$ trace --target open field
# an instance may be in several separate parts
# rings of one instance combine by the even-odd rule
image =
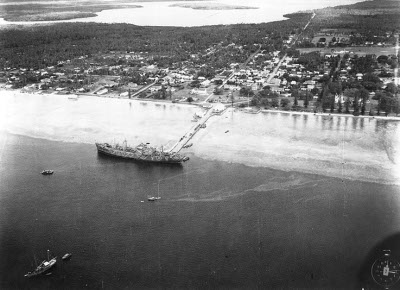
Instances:
[[[395,47],[393,46],[350,46],[352,47],[334,48],[327,47],[325,48],[316,47],[310,48],[301,48],[297,49],[299,50],[301,54],[306,53],[315,52],[313,51],[318,51],[322,53],[341,52],[345,53],[346,52],[353,52],[360,56],[363,56],[373,54],[377,56],[384,55],[394,55],[395,53]]]

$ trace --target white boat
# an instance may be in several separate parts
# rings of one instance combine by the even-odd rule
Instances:
[[[69,95],[68,98],[70,100],[78,100],[79,96],[78,98],[78,95],[72,94],[73,95]]]
[[[151,196],[153,197],[148,197],[148,201],[154,201],[162,199],[161,198],[159,195],[159,181],[158,183],[158,193],[157,197]]]
[[[67,260],[73,255],[70,253],[66,253],[62,258],[62,260]]]

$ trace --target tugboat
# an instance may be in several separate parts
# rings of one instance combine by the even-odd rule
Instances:
[[[31,272],[29,272],[23,276],[29,278],[37,276],[45,273],[49,270],[54,266],[55,266],[57,259],[58,258],[54,257],[51,260],[49,257],[49,250],[47,250],[47,260],[44,260],[36,269]]]
[[[161,199],[161,197],[148,197],[148,201],[155,201]]]
[[[44,170],[40,173],[43,175],[50,175],[54,173],[54,171],[52,170]]]
[[[159,150],[153,147],[149,146],[149,143],[142,143],[135,147],[128,147],[126,141],[124,141],[123,145],[111,145],[107,143],[96,143],[96,146],[99,153],[116,157],[128,159],[132,159],[138,161],[159,163],[180,164],[185,161],[189,160],[189,157],[183,156],[177,153],[173,152],[166,152],[162,150],[164,149]]]

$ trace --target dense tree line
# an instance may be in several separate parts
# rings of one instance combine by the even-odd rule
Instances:
[[[305,24],[308,18],[299,16],[289,20],[259,24],[248,24],[190,27],[145,27],[126,24],[76,23],[62,23],[50,25],[33,26],[24,29],[16,28],[5,29],[0,31],[0,66],[41,68],[57,64],[58,61],[70,59],[85,55],[92,56],[99,53],[104,53],[112,51],[123,51],[146,52],[160,56],[166,56],[170,59],[166,64],[189,59],[191,54],[195,54],[215,44],[221,43],[225,45],[232,43],[241,46],[250,53],[255,49],[255,44],[262,44],[268,49],[282,48],[282,37],[294,29]]]

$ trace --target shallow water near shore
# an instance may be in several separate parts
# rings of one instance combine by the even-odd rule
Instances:
[[[93,141],[122,141],[125,137],[131,145],[143,141],[166,146],[178,140],[194,124],[191,120],[194,113],[203,109],[194,106],[90,97],[72,101],[61,95],[35,95],[3,92],[0,104],[0,267],[0,288],[5,289],[110,289],[133,288],[283,288],[304,287],[353,289],[360,285],[360,272],[370,251],[381,241],[400,232],[400,187],[386,183],[396,183],[395,164],[396,158],[398,123],[348,117],[333,117],[271,113],[250,114],[229,110],[221,116],[212,117],[207,125],[192,141],[194,145],[183,152],[191,158],[181,166],[150,165],[104,157],[97,154]],[[68,252],[74,254],[69,262],[59,261],[52,275],[34,279],[24,279],[23,275],[35,267],[35,256],[38,261],[45,258],[47,248],[59,257]],[[343,160],[349,163],[343,167],[344,175],[333,166]],[[54,176],[44,176],[39,173],[44,169],[55,170]],[[162,198],[156,202],[148,202],[147,197],[159,194]],[[362,181],[368,178],[373,182]]]
[[[330,116],[302,115],[270,112],[255,114],[250,114],[229,108],[222,116],[213,116],[207,123],[207,128],[199,131],[192,140],[194,146],[180,152],[194,154],[200,158],[244,164],[250,166],[272,168],[287,171],[293,170],[341,178],[396,184],[400,183],[400,122],[377,119],[367,119],[350,116]],[[83,96],[77,101],[70,101],[66,95],[49,95],[27,94],[10,91],[4,91],[0,100],[0,129],[16,134],[59,141],[93,144],[97,142],[120,143],[125,140],[133,146],[143,142],[166,149],[170,148],[197,123],[191,122],[194,113],[205,113],[204,109],[193,105],[149,102],[133,100]]]

